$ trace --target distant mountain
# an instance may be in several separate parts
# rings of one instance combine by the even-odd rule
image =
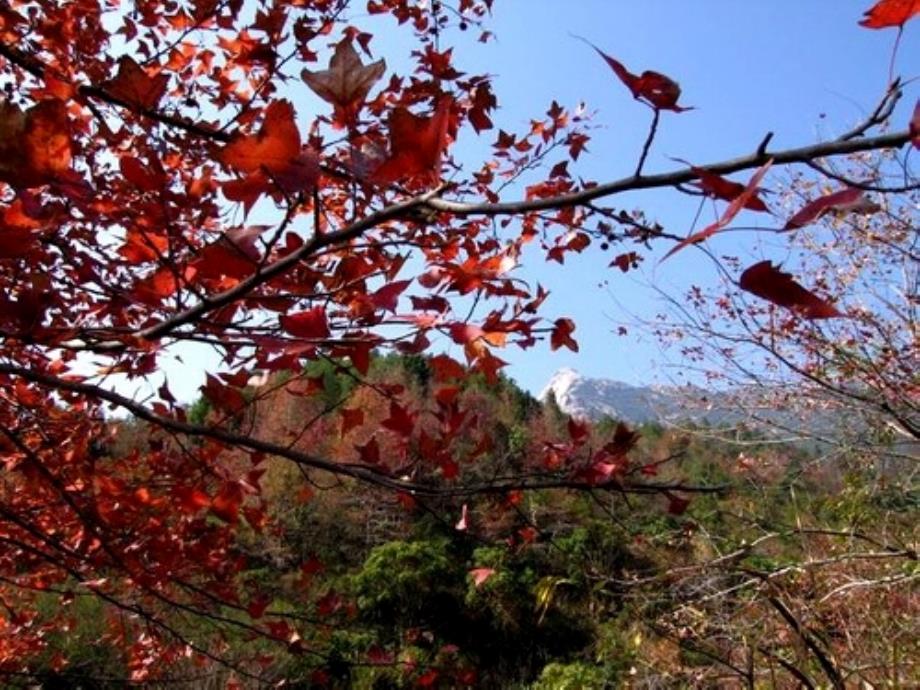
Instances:
[[[552,393],[559,407],[566,413],[576,417],[598,419],[605,416],[635,424],[688,420],[698,422],[705,421],[711,424],[724,424],[730,422],[733,416],[727,403],[720,409],[718,403],[720,396],[695,387],[635,386],[610,379],[588,378],[569,368],[563,368],[556,372],[538,397],[543,401]]]
[[[798,391],[776,387],[772,389],[753,387],[726,392],[716,392],[693,386],[635,386],[611,379],[585,377],[569,367],[556,372],[538,396],[544,402],[551,393],[561,410],[571,416],[596,420],[607,417],[633,424],[656,422],[663,424],[689,422],[717,427],[745,426],[759,429],[767,434],[789,432],[838,436],[842,413],[832,405],[809,409],[797,397]],[[850,402],[846,413],[850,432],[865,429],[866,425],[858,420],[857,408]],[[811,392],[813,402],[815,391]]]
[[[832,397],[813,389],[802,396],[803,390],[790,387],[736,389],[732,392],[714,392],[691,386],[635,386],[609,379],[583,377],[573,369],[565,368],[556,372],[538,397],[544,401],[552,394],[561,410],[574,417],[596,420],[607,417],[635,425],[656,422],[666,425],[690,422],[715,427],[743,427],[811,449],[820,449],[831,443],[843,442],[850,448],[869,447],[881,457],[885,456],[882,471],[892,476],[902,476],[914,467],[912,458],[920,457],[920,444],[906,436],[903,431],[892,437],[890,447],[878,446],[877,429],[896,426],[890,421],[881,421],[849,399],[837,405]]]

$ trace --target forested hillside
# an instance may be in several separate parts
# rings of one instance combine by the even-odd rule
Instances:
[[[243,390],[256,403],[229,424],[283,444],[349,463],[357,449],[366,462],[386,466],[396,434],[386,392],[407,394],[433,428],[458,401],[476,414],[450,419],[467,451],[464,472],[487,484],[508,475],[558,479],[559,462],[575,473],[599,472],[590,459],[607,448],[609,476],[595,476],[596,490],[572,491],[556,480],[537,490],[454,495],[382,495],[346,478],[332,484],[323,476],[268,457],[253,468],[241,457],[238,471],[260,487],[268,509],[250,500],[214,502],[199,528],[239,520],[238,536],[225,547],[236,566],[221,595],[224,603],[210,610],[214,620],[265,620],[278,635],[290,638],[289,650],[264,671],[297,687],[363,688],[470,687],[562,688],[759,686],[767,673],[779,678],[822,676],[822,659],[840,659],[852,675],[841,680],[908,685],[916,676],[918,602],[902,587],[915,577],[916,497],[855,457],[848,468],[823,463],[820,455],[749,434],[710,428],[678,431],[651,424],[633,429],[607,418],[591,426],[564,415],[552,401],[542,405],[508,380],[468,379],[456,387],[437,384],[445,359],[389,356],[373,358],[367,387],[357,388],[348,363],[329,361],[312,365],[300,376],[271,378]],[[102,632],[93,600],[76,598],[72,630],[57,638],[39,674],[46,682],[98,687],[129,672],[120,641]],[[451,487],[459,467],[431,461],[437,450],[417,448],[399,471],[432,486]],[[172,443],[141,422],[113,422],[112,454]],[[618,486],[633,474],[656,481],[713,488],[713,493],[626,494]],[[252,657],[255,640],[243,629],[224,638],[224,655],[241,661]],[[219,415],[204,398],[190,408],[189,419],[215,424]],[[258,584],[259,599],[238,599],[241,583]],[[72,659],[66,670],[54,671],[58,652]],[[176,496],[194,513],[196,496]],[[367,422],[359,430],[352,421],[359,410]],[[306,620],[310,636],[293,634]]]

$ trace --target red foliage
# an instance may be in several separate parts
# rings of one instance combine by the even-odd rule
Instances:
[[[858,23],[867,28],[877,29],[895,26],[902,27],[911,18],[920,12],[920,0],[881,0],[865,12],[865,17]]]
[[[863,190],[854,187],[850,187],[816,199],[807,204],[790,218],[785,225],[784,229],[794,229],[812,223],[827,213],[832,212],[844,213],[849,212],[873,212],[879,210],[879,206],[867,199]]]
[[[456,155],[442,185],[450,143],[493,129],[499,100],[489,74],[467,74],[435,7],[464,27],[484,25],[492,0],[374,0],[365,4],[371,21],[331,0],[136,2],[0,2],[0,64],[6,95],[0,105],[0,457],[4,470],[0,499],[0,600],[7,609],[0,626],[0,673],[27,674],[52,633],[70,629],[66,611],[35,605],[33,592],[92,595],[112,620],[110,635],[124,647],[132,681],[154,680],[179,664],[225,663],[226,640],[263,636],[291,654],[306,651],[305,619],[273,613],[267,587],[246,576],[248,539],[276,537],[273,512],[260,483],[265,464],[284,463],[308,477],[328,475],[387,491],[412,510],[427,496],[448,499],[485,493],[518,502],[532,477],[483,471],[472,481],[476,466],[503,459],[497,424],[467,379],[476,372],[495,385],[505,348],[579,349],[572,318],[543,315],[548,291],[516,270],[529,251],[561,265],[574,252],[584,261],[609,242],[632,243],[610,263],[626,272],[663,233],[652,221],[597,206],[600,198],[654,187],[684,192],[686,183],[730,204],[718,221],[678,243],[667,255],[723,229],[742,208],[765,210],[756,193],[769,162],[743,187],[718,175],[752,169],[768,155],[643,175],[639,172],[612,185],[582,178],[574,168],[590,143],[587,110],[552,103],[519,131],[502,130],[482,143],[489,155],[471,169]],[[589,427],[577,423],[528,441],[527,463],[555,486],[586,490],[615,482],[619,491],[663,492],[629,473],[628,454],[636,438],[624,428],[598,450]],[[837,310],[764,261],[743,273],[740,287],[810,319],[840,316]],[[656,110],[683,111],[678,83],[657,71],[630,72],[621,62],[597,50],[634,97]],[[183,358],[186,343],[204,344],[218,354],[201,387],[202,403],[187,410],[177,398],[171,360]],[[419,355],[443,347],[458,350],[429,359],[432,377],[411,386],[370,378],[373,352]],[[918,141],[917,113],[908,132],[830,142],[814,149],[777,152],[777,160],[806,163],[817,157]],[[364,64],[372,36],[350,21],[402,31],[392,50],[412,40],[407,74],[389,74],[384,59]],[[790,220],[790,228],[831,211],[866,210],[857,193],[849,190],[812,202]],[[865,26],[903,25],[918,6],[889,0],[870,10]],[[313,115],[293,97],[289,75],[298,73],[328,111]],[[287,396],[303,406],[279,419],[258,414],[271,395]],[[328,616],[348,616],[349,603],[333,593],[310,602]],[[259,686],[262,651],[233,667]],[[314,500],[313,488],[283,486],[290,502]],[[515,527],[517,545],[539,539],[536,529]],[[356,387],[345,392],[326,383],[339,374]],[[240,223],[258,204],[259,224]],[[134,416],[139,430],[110,417]],[[304,372],[322,363],[330,376]],[[509,203],[515,184],[525,192]]]
[[[634,98],[645,102],[656,110],[671,110],[677,112],[682,112],[693,108],[678,106],[677,102],[681,94],[681,89],[675,81],[665,75],[658,72],[647,70],[638,75],[631,73],[617,60],[589,43],[607,63],[616,75],[631,92]]]
[[[61,178],[70,167],[72,156],[72,146],[69,120],[65,103],[57,99],[42,100],[24,112],[14,105],[6,101],[0,105],[0,180],[22,190],[41,186]]]
[[[441,157],[448,144],[448,131],[453,101],[449,96],[441,99],[433,115],[429,117],[416,115],[404,108],[393,109],[388,122],[390,145],[390,152],[388,156],[373,173],[372,179],[379,183],[389,183],[409,177],[424,175],[428,181],[439,179]]]
[[[712,236],[729,224],[740,211],[748,206],[752,199],[756,198],[756,192],[760,183],[773,162],[769,161],[758,169],[741,193],[737,194],[717,221],[709,225],[702,230],[689,236],[678,243],[666,253],[662,260],[666,259],[675,253],[687,246],[698,243]]]
[[[741,288],[773,303],[793,310],[809,319],[819,319],[840,317],[845,316],[832,305],[818,297],[794,281],[790,275],[781,271],[769,261],[764,261],[751,266],[742,273],[739,282]]]

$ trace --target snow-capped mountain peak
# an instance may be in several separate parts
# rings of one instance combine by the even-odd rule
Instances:
[[[634,386],[618,381],[607,379],[587,378],[570,368],[563,368],[556,372],[538,397],[545,401],[551,392],[561,410],[576,417],[600,418],[606,416],[623,421],[639,424],[671,417],[679,406],[676,401],[677,391],[664,391],[649,387]]]

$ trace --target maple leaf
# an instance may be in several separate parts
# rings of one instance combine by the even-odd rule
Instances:
[[[767,260],[758,263],[745,270],[740,277],[739,286],[744,290],[780,306],[793,310],[809,320],[841,317],[845,316],[832,305],[800,285],[788,274],[773,266],[771,261]]]
[[[176,500],[176,504],[180,507],[182,511],[188,514],[193,515],[203,508],[211,506],[211,499],[204,491],[193,487],[176,487],[173,491],[173,495]]]
[[[362,462],[371,465],[379,465],[381,461],[380,453],[380,449],[375,437],[372,437],[368,442],[363,445],[357,446],[359,445],[354,446],[359,453]]]
[[[340,414],[341,416],[341,425],[340,436],[343,437],[351,430],[363,424],[364,420],[364,412],[360,409],[343,409]]]
[[[737,182],[731,181],[700,167],[690,165],[691,170],[700,178],[699,182],[693,183],[701,189],[708,196],[730,202],[745,192],[746,186]],[[744,203],[743,208],[756,211],[768,212],[765,204],[757,195],[757,189]],[[680,159],[675,159],[683,163],[687,162]]]
[[[159,171],[157,171],[146,165],[136,158],[131,156],[123,156],[119,162],[119,168],[125,179],[141,191],[147,192],[158,191],[162,190],[165,180],[165,176]]]
[[[564,346],[577,353],[580,347],[571,335],[575,329],[575,324],[571,319],[565,318],[559,318],[554,323],[554,327],[551,333],[551,350],[554,351]]]
[[[18,189],[27,189],[53,182],[69,170],[72,157],[72,146],[69,120],[64,102],[56,99],[41,101],[23,113],[16,105],[6,102],[0,103],[0,180]]]
[[[916,14],[920,13],[920,0],[881,0],[864,13],[864,18],[859,21],[860,25],[867,28],[878,29],[896,26],[901,27]]]
[[[693,234],[682,240],[669,250],[661,260],[663,261],[687,246],[698,243],[710,237],[729,224],[734,218],[749,202],[754,196],[761,181],[772,164],[772,158],[757,170],[742,192],[735,197],[718,220],[697,233]]]
[[[618,267],[621,271],[625,273],[631,268],[637,268],[640,257],[636,252],[630,252],[617,255],[607,267]]]
[[[579,421],[574,418],[570,418],[567,425],[567,431],[575,446],[580,446],[587,440],[589,433],[587,422]]]
[[[391,402],[390,406],[389,417],[381,422],[382,426],[402,436],[407,437],[412,433],[414,426],[414,420],[412,415],[403,407],[395,402]]]
[[[387,63],[382,59],[368,65],[363,64],[350,39],[346,38],[337,44],[328,69],[321,71],[312,71],[304,69],[301,74],[303,80],[318,96],[334,106],[334,122],[342,127],[354,124],[371,88],[385,73]]]
[[[399,295],[411,284],[412,280],[404,280],[402,281],[395,281],[387,284],[376,291],[369,298],[374,307],[395,313],[398,301]]]
[[[218,517],[228,523],[235,524],[238,520],[239,509],[243,499],[243,493],[240,484],[237,482],[228,481],[223,484],[220,490],[211,502],[211,511]]]
[[[290,334],[300,338],[311,339],[324,339],[329,337],[330,332],[325,311],[320,305],[308,310],[292,314],[281,315],[279,319],[281,327]]]
[[[249,193],[269,191],[273,183],[287,193],[294,193],[312,188],[315,184],[319,173],[317,156],[310,150],[302,151],[300,134],[296,124],[293,107],[288,101],[280,100],[270,103],[265,111],[261,128],[257,133],[252,135],[238,134],[217,154],[217,159],[235,171],[249,175],[245,180]],[[232,188],[231,195],[244,194],[238,185]],[[224,183],[226,194],[228,183]]]
[[[783,229],[788,230],[798,228],[813,222],[829,212],[876,212],[880,207],[866,197],[863,190],[857,188],[849,187],[818,198],[808,203],[788,220]]]
[[[440,100],[434,114],[430,117],[418,116],[400,106],[391,112],[388,123],[390,140],[390,154],[376,169],[370,177],[374,182],[385,184],[417,175],[427,175],[430,180],[439,178],[441,157],[448,143],[448,130],[453,99],[448,96]]]
[[[434,357],[429,360],[428,364],[433,374],[435,381],[441,383],[453,379],[463,379],[466,373],[464,367],[458,362],[449,356],[441,354]]]
[[[122,56],[119,61],[116,76],[105,85],[107,93],[129,105],[146,110],[151,110],[155,108],[164,94],[168,85],[169,79],[168,75],[163,73],[154,76],[150,75],[143,69],[129,56]]]
[[[638,75],[631,72],[619,61],[602,51],[596,46],[585,39],[581,39],[590,45],[605,61],[615,74],[630,91],[635,99],[642,101],[657,110],[670,110],[676,112],[681,112],[693,109],[692,107],[685,107],[677,105],[681,92],[679,84],[664,74],[655,71],[647,70]]]

